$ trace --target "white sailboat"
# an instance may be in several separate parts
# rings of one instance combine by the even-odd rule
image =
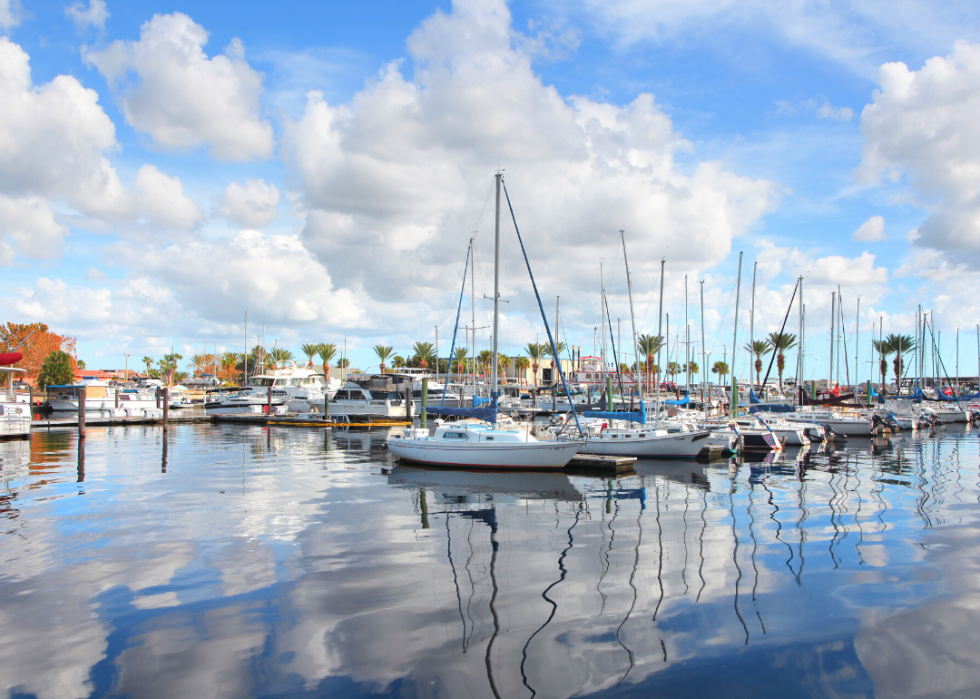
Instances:
[[[500,206],[502,174],[497,172],[496,182],[494,281],[494,310],[491,365],[492,369],[491,400],[488,406],[479,408],[427,408],[429,413],[481,418],[484,423],[441,425],[431,437],[427,429],[412,428],[389,438],[388,449],[399,458],[409,461],[444,466],[458,467],[555,469],[564,467],[585,443],[583,439],[550,442],[538,440],[527,431],[497,430],[499,291]]]

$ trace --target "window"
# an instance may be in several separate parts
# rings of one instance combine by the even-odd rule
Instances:
[[[447,432],[443,434],[443,439],[465,439],[465,434],[461,432]]]
[[[485,441],[493,441],[494,439],[495,438],[491,436],[487,436],[486,438],[485,436]]]

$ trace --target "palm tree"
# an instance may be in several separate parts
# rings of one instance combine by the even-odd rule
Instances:
[[[337,353],[337,349],[335,345],[331,343],[320,343],[317,347],[317,354],[321,359],[324,377],[329,381],[329,363]]]
[[[727,363],[723,361],[717,361],[713,364],[711,372],[719,375],[720,383],[724,384],[725,380],[724,378],[729,372],[729,367]]]
[[[744,349],[755,355],[755,361],[754,365],[757,377],[756,385],[761,391],[761,370],[763,363],[762,358],[771,352],[772,348],[768,342],[764,340],[754,340],[745,344]]]
[[[684,370],[694,376],[698,375],[700,368],[698,362],[691,362],[685,365]]]
[[[796,345],[796,335],[789,333],[770,332],[767,342],[776,353],[777,367],[779,382],[779,388],[781,393],[783,388],[782,383],[783,372],[785,367],[785,359],[784,352]]]
[[[526,376],[526,372],[528,368],[530,368],[531,364],[529,359],[522,356],[514,358],[514,366],[516,371],[523,381]]]
[[[350,361],[347,357],[343,357],[337,361],[336,366],[339,368],[350,368]]]
[[[637,347],[640,355],[646,357],[646,367],[647,391],[649,391],[651,386],[650,378],[655,356],[663,346],[663,341],[662,336],[656,336],[641,334],[637,341]],[[655,373],[659,373],[659,369]]]
[[[385,363],[389,356],[391,356],[393,352],[393,347],[379,344],[373,347],[374,352],[378,357],[380,361],[380,370],[382,374],[385,373],[386,366]]]
[[[888,368],[888,355],[894,351],[892,347],[884,340],[873,340],[872,343],[875,350],[879,352],[880,361],[879,362],[879,369],[881,376],[881,387],[884,391],[886,378]]]
[[[885,343],[890,350],[890,353],[895,353],[896,357],[892,362],[894,370],[896,382],[896,393],[899,389],[902,375],[904,369],[903,356],[915,348],[915,341],[910,335],[890,334],[885,339]]]
[[[456,347],[454,351],[454,356],[452,361],[455,363],[456,367],[457,378],[460,379],[468,364],[467,360],[468,350],[464,347]]]
[[[316,343],[308,343],[302,345],[301,348],[302,352],[308,357],[308,365],[311,366],[313,365],[313,357],[318,354],[320,345]]]
[[[406,360],[400,355],[395,355],[392,360],[392,368],[403,368],[406,364]]]
[[[419,367],[424,369],[428,367],[431,362],[435,361],[435,350],[432,343],[424,342],[416,342],[413,346],[413,350],[415,355],[415,359]]]
[[[511,359],[507,356],[502,354],[498,354],[498,371],[504,376],[504,380],[506,383],[506,372],[508,368],[511,364]]]
[[[280,348],[276,347],[269,355],[270,359],[275,363],[276,367],[284,367],[286,363],[292,360],[294,356],[292,352],[284,348]]]
[[[492,359],[492,352],[489,350],[481,350],[477,357],[478,363],[484,375],[488,373]]]
[[[261,366],[264,369],[265,364],[268,354],[264,348],[260,345],[256,345],[251,351],[250,364],[253,368]]]
[[[172,381],[173,374],[177,369],[179,360],[183,359],[182,355],[175,353],[164,355],[163,359],[159,360],[158,364],[166,379],[166,383],[169,385]]]
[[[530,358],[532,371],[533,371],[533,382],[536,387],[538,383],[537,376],[537,372],[540,366],[540,361],[545,351],[545,346],[537,343],[528,343],[525,349],[525,351]]]
[[[154,360],[148,356],[144,356],[141,361],[146,365],[147,374],[148,376],[151,369],[151,366]]]

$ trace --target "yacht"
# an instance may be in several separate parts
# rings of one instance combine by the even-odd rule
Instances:
[[[329,402],[329,417],[334,418],[344,417],[353,422],[385,421],[410,419],[412,412],[412,400],[406,400],[406,392],[413,392],[414,377],[404,375],[382,374],[349,379],[335,394]]]
[[[31,424],[31,408],[28,395],[17,393],[13,387],[14,373],[26,373],[25,370],[8,366],[22,358],[21,353],[11,353],[7,355],[0,355],[0,372],[7,375],[6,383],[8,388],[0,393],[0,438],[12,438],[29,436]]]
[[[148,415],[147,411],[157,411],[162,409],[155,389],[145,388],[121,389],[97,379],[86,379],[76,384],[53,386],[48,387],[48,399],[45,405],[50,411],[66,413],[77,413],[79,408],[79,397],[81,390],[85,389],[85,409],[87,414],[99,413],[116,417],[128,416],[132,417]]]
[[[233,388],[211,391],[206,394],[204,406],[207,415],[237,415],[286,414],[286,405],[283,399],[274,398],[270,401],[268,394],[264,396],[248,388]]]
[[[312,367],[299,367],[291,361],[289,366],[280,369],[276,369],[249,377],[247,389],[263,401],[268,401],[268,391],[271,387],[273,402],[285,404],[287,412],[309,412],[313,410],[322,410],[325,398],[331,398],[341,386],[340,382],[333,378],[326,382],[323,374],[318,372]]]

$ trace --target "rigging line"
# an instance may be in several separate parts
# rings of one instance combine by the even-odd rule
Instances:
[[[462,284],[453,337],[449,354],[450,370],[454,359],[454,353],[459,325],[459,321],[462,303],[465,292],[466,274],[470,259],[470,249],[472,246],[468,245],[467,248],[466,262],[464,268]],[[445,399],[445,391],[443,391],[440,407],[444,407]],[[447,384],[449,374],[447,372]]]
[[[447,295],[446,305],[443,310],[443,315],[440,320],[439,324],[440,328],[445,322],[451,312],[451,301],[454,300],[455,293],[450,291]],[[449,288],[454,290],[456,287],[457,280],[459,280],[461,274],[465,273],[465,267],[466,263],[464,261],[464,265],[459,266],[455,277],[452,284]]]
[[[731,528],[734,541],[733,552],[733,562],[737,571],[737,577],[735,582],[734,609],[737,617],[742,625],[746,637],[744,645],[748,646],[750,637],[749,631],[738,607],[739,593],[739,586],[742,576],[741,566],[738,563],[739,539],[736,527],[736,518],[735,514],[733,494],[737,477],[737,472],[732,478],[729,492],[730,514],[732,523]]]
[[[615,504],[610,522],[607,524],[607,528],[610,532],[610,539],[604,555],[605,564],[596,588],[603,600],[601,605],[600,614],[604,614],[604,610],[608,597],[601,589],[601,586],[605,576],[608,572],[610,565],[610,560],[609,555],[614,542],[616,531],[612,526],[618,516],[619,508],[618,499]],[[611,480],[606,487],[611,491]]]
[[[706,581],[703,574],[704,558],[703,547],[704,549],[704,536],[707,524],[705,515],[707,507],[707,489],[702,491],[702,503],[701,514],[702,526],[699,538],[699,555],[700,561],[698,570],[702,585],[698,592],[695,602],[698,603],[701,595],[706,585]]]
[[[776,516],[780,510],[779,506],[775,502],[773,493],[768,486],[765,479],[761,483],[768,494],[768,498],[767,502],[773,507],[773,511],[769,515],[770,519],[776,524],[776,529],[774,535],[776,540],[786,546],[789,552],[789,557],[786,561],[787,567],[795,578],[795,572],[792,567],[791,563],[795,555],[791,546],[788,542],[783,541],[781,537],[782,523]]]
[[[468,575],[470,586],[470,593],[467,604],[467,616],[470,621],[470,633],[465,642],[464,647],[464,654],[468,647],[475,629],[475,621],[473,620],[471,608],[474,595],[475,595],[475,585],[470,565],[475,551],[472,544],[472,533],[476,524],[475,520],[471,519],[470,524],[470,529],[467,535],[467,542],[471,551],[464,567]]]
[[[656,514],[655,519],[658,529],[658,574],[657,574],[660,592],[658,602],[654,611],[652,619],[655,623],[664,598],[665,593],[662,576],[663,566],[663,529],[660,517],[660,493],[659,484],[654,477],[654,486],[656,498]]]
[[[485,663],[489,684],[495,699],[501,699],[493,677],[492,668],[492,648],[500,630],[500,621],[495,605],[498,593],[498,587],[496,579],[496,559],[499,547],[495,537],[496,531],[496,523],[491,528],[490,534],[491,548],[490,576],[492,585],[492,593],[489,607],[493,621],[494,630],[488,643],[485,655]]]
[[[565,579],[568,572],[564,565],[564,559],[574,543],[572,531],[580,520],[581,510],[576,510],[575,519],[567,531],[568,545],[561,553],[558,562],[560,573],[559,579],[549,585],[542,593],[542,597],[552,606],[552,610],[545,622],[529,637],[522,650],[522,659],[520,670],[524,686],[528,688],[532,697],[536,696],[536,691],[529,684],[525,669],[528,648],[533,638],[551,622],[554,617],[558,607],[557,603],[548,597],[548,592]]]
[[[647,294],[648,298],[648,301],[639,327],[642,329],[646,327],[646,320],[652,303],[653,293],[651,292]],[[653,284],[651,288],[655,289],[659,286],[660,273],[660,269],[658,266],[658,270],[653,281]]]
[[[634,654],[630,648],[626,646],[622,639],[621,634],[622,629],[628,620],[634,610],[638,597],[638,590],[634,582],[636,572],[638,568],[640,547],[642,543],[642,516],[645,508],[641,508],[637,518],[638,532],[637,544],[635,548],[634,561],[628,581],[633,591],[633,599],[628,611],[616,630],[616,638],[621,647],[627,652],[630,664],[617,686],[622,685],[635,665],[635,658]]]
[[[685,597],[688,593],[689,587],[686,577],[686,571],[688,563],[688,552],[687,539],[688,527],[687,516],[689,505],[690,488],[685,487],[685,506],[683,514],[683,521],[684,527],[683,532],[684,550],[685,554],[684,561],[684,566],[682,569],[682,581],[684,582],[685,590]]]
[[[724,323],[733,298],[736,292],[737,284],[732,287],[726,307],[725,312],[720,320],[710,347],[708,354],[715,354],[715,350],[719,334],[724,330]]]

